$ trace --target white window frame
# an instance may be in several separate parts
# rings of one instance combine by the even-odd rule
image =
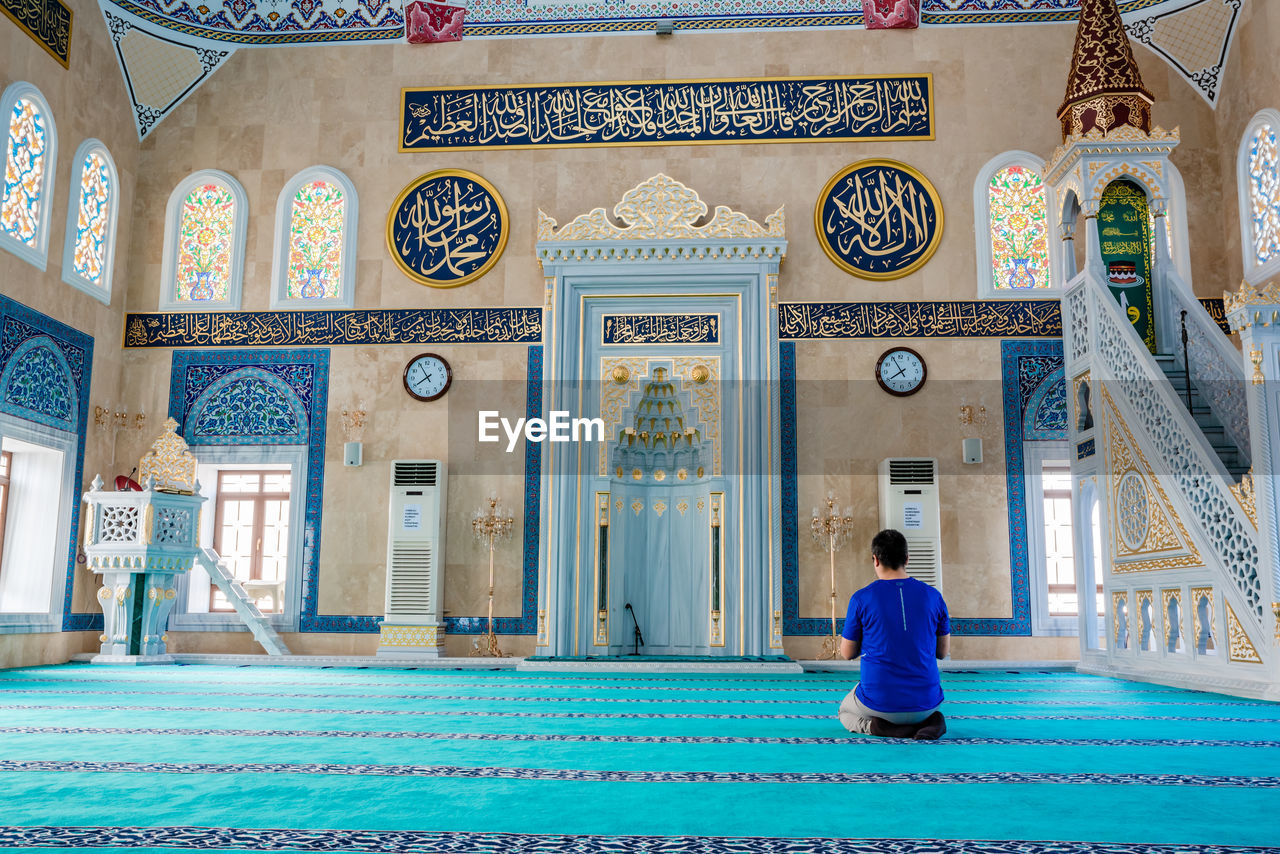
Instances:
[[[105,145],[99,139],[89,138],[81,143],[75,154],[70,188],[71,196],[68,208],[62,265],[62,281],[109,306],[111,298],[111,286],[118,219],[118,208],[120,191],[118,173],[114,161]],[[108,221],[103,241],[104,249],[102,267],[101,284],[97,284],[73,271],[82,191],[84,163],[91,153],[96,153],[101,157],[109,176],[110,188]]]
[[[333,167],[317,165],[303,170],[293,176],[284,186],[277,200],[275,226],[275,245],[272,272],[271,306],[272,310],[303,309],[351,309],[354,305],[354,294],[357,244],[358,198],[353,184],[345,174]],[[338,297],[319,299],[289,298],[287,277],[290,246],[290,225],[293,197],[302,185],[316,180],[322,180],[339,186],[345,198],[343,222],[342,259]]]
[[[235,178],[223,171],[208,169],[194,172],[178,184],[169,196],[165,214],[165,226],[161,273],[162,281],[159,310],[164,311],[190,312],[216,310],[238,310],[241,304],[248,212],[247,197],[243,188]],[[231,192],[234,206],[232,245],[227,300],[207,301],[180,301],[176,299],[176,267],[178,251],[178,231],[183,201],[194,188],[205,183],[218,183]]]
[[[1044,160],[1033,153],[1021,150],[1012,150],[1000,154],[988,161],[979,172],[975,180],[973,192],[974,228],[977,265],[978,299],[1056,299],[1061,297],[1065,290],[1061,283],[1055,282],[1051,288],[1039,288],[1029,291],[1015,291],[997,288],[992,276],[992,259],[990,231],[990,205],[989,188],[994,175],[1002,169],[1011,166],[1022,166],[1032,170],[1041,176],[1045,194],[1045,219],[1049,257],[1048,276],[1056,279],[1061,268],[1059,256],[1063,249],[1054,231],[1057,217],[1053,215],[1055,201],[1052,187],[1044,179]]]
[[[47,269],[47,259],[50,213],[53,206],[53,196],[57,158],[57,132],[52,112],[42,93],[33,85],[24,81],[16,81],[8,86],[0,97],[0,111],[6,136],[5,156],[0,157],[0,180],[3,179],[4,163],[7,159],[7,141],[12,109],[19,99],[31,100],[36,102],[45,120],[46,138],[46,162],[39,199],[37,215],[36,246],[31,246],[0,230],[0,247],[18,256],[43,272]]]
[[[1048,590],[1047,565],[1045,556],[1043,472],[1044,462],[1052,460],[1069,461],[1070,443],[1064,440],[1023,442],[1024,480],[1024,493],[1026,500],[1026,525],[1032,625],[1032,636],[1078,636],[1080,629],[1078,616],[1050,616],[1048,606]],[[1073,528],[1076,520],[1073,514]],[[1075,497],[1073,494],[1073,513]]]
[[[63,453],[63,464],[53,560],[49,570],[52,574],[48,611],[24,613],[0,613],[0,634],[41,633],[58,632],[62,630],[65,591],[67,580],[67,548],[70,541],[72,510],[80,499],[75,481],[75,472],[78,438],[75,434],[45,426],[9,415],[0,413],[0,438],[8,437]],[[16,571],[10,565],[6,571]]]
[[[277,632],[296,632],[300,630],[305,512],[307,483],[307,465],[308,447],[304,445],[258,446],[191,446],[191,452],[199,460],[201,469],[259,469],[265,466],[287,465],[291,474],[289,518],[290,527],[285,589],[281,612],[264,614]],[[191,573],[183,574],[178,580],[176,604],[170,623],[171,630],[180,631],[250,631],[235,612],[197,612],[189,610],[191,591],[192,573],[204,574],[198,563]],[[206,497],[199,534],[202,547],[212,547],[214,532],[216,478],[211,477],[207,483],[200,479],[200,494]]]
[[[1260,265],[1255,256],[1251,203],[1249,160],[1249,143],[1255,132],[1263,125],[1270,125],[1274,132],[1280,135],[1280,110],[1265,108],[1256,113],[1246,127],[1240,141],[1237,153],[1237,191],[1244,278],[1255,286],[1280,272],[1280,253]]]

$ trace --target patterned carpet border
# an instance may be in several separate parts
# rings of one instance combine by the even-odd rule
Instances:
[[[657,704],[744,705],[830,705],[840,701],[842,689],[832,688],[828,699],[685,698],[575,697],[462,695],[442,694],[363,694],[361,700],[400,700],[457,702],[464,701],[509,703]],[[1274,708],[1273,704],[1241,700],[1190,701],[1185,700],[1107,699],[1107,707],[1157,705]],[[351,699],[352,694],[273,692],[272,697],[302,699]],[[174,692],[183,696],[235,697],[261,697],[263,692],[207,691],[184,691]],[[1036,699],[1034,706],[1086,706],[1089,701],[1049,699]],[[136,690],[87,690],[78,690],[76,694],[114,696],[139,694]],[[968,705],[1008,705],[1008,700],[952,699],[953,703]],[[43,695],[68,693],[44,689],[5,689],[6,694]]]
[[[277,707],[215,707],[72,705],[10,704],[0,706],[0,712],[6,709],[29,710],[58,710],[150,712],[279,714],[312,714],[366,716],[417,716],[586,719],[702,719],[725,720],[826,720],[834,717],[829,714],[765,714],[549,712],[483,711],[461,709],[439,710],[320,709]],[[1280,718],[1256,718],[1213,716],[1127,715],[1107,714],[1104,710],[1095,715],[947,715],[948,720],[1003,720],[1069,721],[1092,720],[1115,721],[1174,721],[1276,724]]]
[[[144,773],[149,774],[288,774],[372,777],[406,777],[607,783],[659,783],[838,784],[915,785],[1030,784],[1176,786],[1219,788],[1280,789],[1280,777],[1177,774],[1058,772],[727,772],[705,771],[645,771],[484,766],[303,763],[192,763],[104,761],[0,760],[0,772]]]
[[[410,831],[313,830],[181,827],[0,827],[0,848],[169,848],[207,850],[320,852],[339,850],[356,854],[393,851],[408,854],[633,854],[638,851],[659,854],[881,854],[1188,854],[1256,854],[1277,849],[1248,846],[1153,844],[1144,843],[1048,842],[1029,840],[933,840],[821,838],[787,839],[762,837],[533,835],[529,834]]]
[[[171,728],[72,727],[11,726],[0,728],[0,734],[40,734],[214,737],[248,737],[441,740],[644,744],[746,744],[769,745],[832,745],[850,743],[851,737],[686,736],[649,736],[582,734],[495,733],[339,730],[268,730]],[[931,744],[960,745],[1108,747],[1155,747],[1280,748],[1280,741],[1266,740],[1119,738],[1098,739],[1076,738],[1003,738],[951,737]],[[909,739],[892,739],[879,743],[896,744],[923,744]]]

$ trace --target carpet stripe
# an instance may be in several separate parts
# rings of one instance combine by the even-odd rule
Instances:
[[[306,775],[494,779],[612,783],[745,783],[830,784],[1051,784],[1096,785],[1185,786],[1204,788],[1280,789],[1280,777],[1173,774],[1062,772],[765,772],[647,771],[439,765],[383,765],[364,763],[153,763],[110,761],[0,760],[0,772],[61,772],[179,774],[302,774]]]
[[[657,854],[924,854],[1189,854],[1260,854],[1278,849],[1235,845],[1195,845],[1008,840],[946,840],[738,837],[712,836],[603,836],[554,834],[478,833],[395,830],[309,830],[206,827],[8,827],[0,827],[0,847],[51,847],[184,848],[200,850],[271,851],[331,851],[421,854],[631,854],[648,851]]]
[[[188,737],[204,736],[227,737],[340,738],[350,739],[371,738],[433,740],[544,742],[646,744],[750,744],[773,745],[827,745],[850,744],[852,737],[650,736],[579,734],[440,732],[340,730],[256,730],[234,729],[11,726],[0,728],[0,734],[68,734],[145,736],[168,735]],[[1116,738],[1102,739],[1070,738],[1000,738],[950,737],[930,744],[934,746],[988,745],[1011,746],[1250,748],[1280,748],[1280,740],[1264,740]],[[867,744],[919,744],[906,739],[889,739]]]

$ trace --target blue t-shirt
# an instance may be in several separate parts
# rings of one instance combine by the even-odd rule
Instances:
[[[878,579],[851,596],[842,636],[861,644],[861,673],[856,695],[866,708],[889,713],[923,711],[940,705],[943,699],[936,659],[937,637],[950,634],[949,614],[941,593],[913,577],[901,580]]]

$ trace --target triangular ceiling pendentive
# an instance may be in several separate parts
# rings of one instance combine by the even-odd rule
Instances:
[[[140,141],[199,87],[236,49],[220,45],[211,48],[206,42],[167,29],[141,25],[134,17],[122,12],[107,0],[99,0],[133,109],[135,124]]]
[[[1211,107],[1216,107],[1222,84],[1222,75],[1245,0],[1196,0],[1190,4],[1181,2],[1163,4],[1153,13],[1148,8],[1142,18],[1127,17],[1126,29],[1130,37],[1148,47],[1181,74]]]

